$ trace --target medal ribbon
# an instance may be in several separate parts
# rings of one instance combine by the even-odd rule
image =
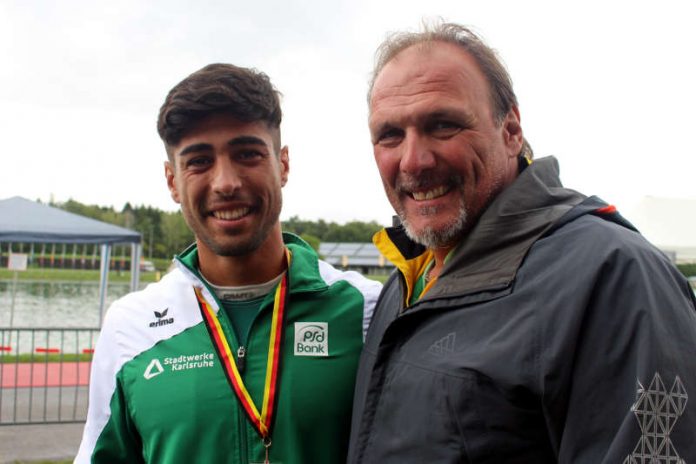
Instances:
[[[227,378],[249,419],[265,443],[270,443],[270,433],[277,393],[280,354],[284,324],[284,317],[289,297],[289,280],[290,252],[286,248],[287,269],[275,291],[274,303],[269,342],[262,408],[260,414],[249,393],[238,370],[233,353],[225,335],[222,330],[217,314],[204,298],[200,289],[195,287],[194,289],[202,315],[214,346],[222,362],[223,368]]]

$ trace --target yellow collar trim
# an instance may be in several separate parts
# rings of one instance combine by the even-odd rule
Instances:
[[[427,250],[422,254],[412,259],[406,259],[393,243],[384,229],[373,235],[373,242],[380,252],[392,263],[400,270],[405,279],[406,285],[406,297],[403,305],[408,306],[414,288],[417,281],[428,267],[428,263],[434,259],[433,251]],[[437,279],[432,279],[426,286],[422,292],[421,297],[431,288]]]

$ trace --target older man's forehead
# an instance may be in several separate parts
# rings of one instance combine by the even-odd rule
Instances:
[[[368,125],[372,133],[379,132],[382,127],[396,127],[421,123],[428,114],[443,113],[459,113],[468,121],[473,121],[483,118],[493,117],[494,112],[488,83],[476,60],[467,52],[454,44],[441,42],[426,48],[415,46],[405,49],[385,66],[375,82],[370,102]]]
[[[477,62],[468,52],[453,44],[443,42],[426,48],[415,45],[402,51],[386,64],[375,80],[370,102],[371,106],[375,99],[393,95],[412,95],[428,90],[432,87],[453,85],[478,91],[483,90],[488,91],[488,85],[486,79]]]

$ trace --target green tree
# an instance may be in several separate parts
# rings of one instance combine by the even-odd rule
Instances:
[[[691,263],[689,264],[682,264],[676,265],[679,269],[684,275],[688,277],[691,276],[696,276],[696,263]]]
[[[171,258],[175,254],[181,251],[194,241],[194,236],[188,227],[180,211],[172,212],[163,213],[162,220],[162,229],[161,240],[163,254],[159,257]]]
[[[321,240],[317,237],[313,235],[309,234],[301,234],[300,237],[305,241],[318,253],[319,253],[319,251]]]
[[[374,221],[370,222],[351,221],[343,225],[333,222],[327,223],[325,220],[311,221],[299,219],[296,215],[282,223],[284,231],[292,232],[298,235],[308,234],[317,237],[323,242],[370,242],[374,233],[381,229],[381,225]]]
[[[74,200],[70,199],[65,202],[52,205],[73,213],[137,231],[142,235],[143,256],[161,259],[169,259],[194,241],[193,233],[189,229],[180,211],[174,212],[166,212],[146,205],[134,206],[129,202],[125,204],[121,211],[117,211],[112,208],[95,205],[86,205]],[[320,220],[312,221],[293,216],[282,224],[284,230],[297,234],[318,251],[320,242],[370,242],[373,235],[383,227],[376,222],[349,221],[345,224]]]

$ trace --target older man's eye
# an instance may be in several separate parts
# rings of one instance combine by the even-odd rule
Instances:
[[[460,132],[464,128],[459,124],[454,122],[443,120],[432,122],[429,128],[429,132],[434,136],[438,138],[448,138],[453,136]]]
[[[398,144],[403,138],[403,131],[396,129],[389,129],[380,133],[376,139],[375,144],[386,146],[394,146]]]

